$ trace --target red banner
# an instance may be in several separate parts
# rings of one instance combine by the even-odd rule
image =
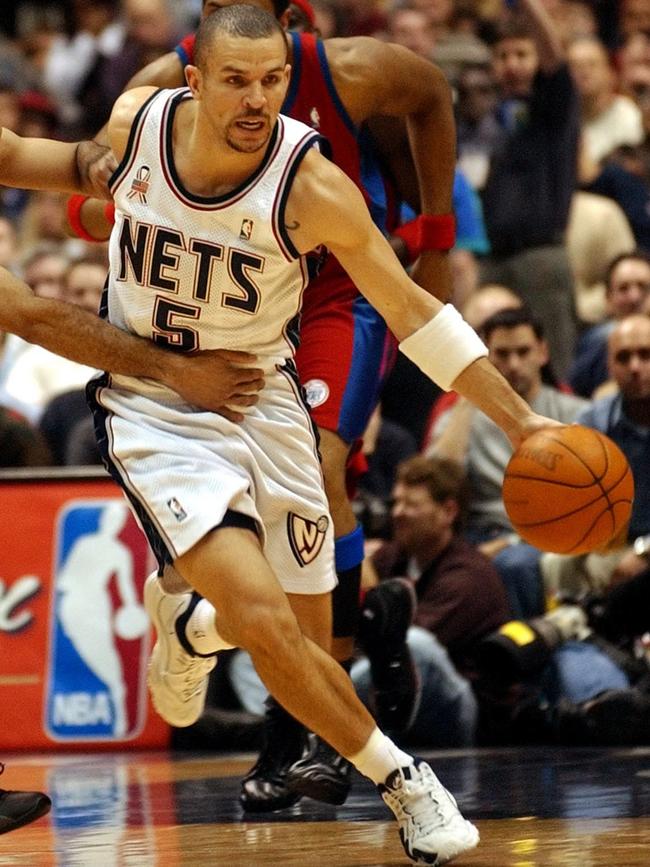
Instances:
[[[0,751],[42,748],[83,748],[167,747],[171,730],[150,707],[146,686],[146,664],[152,635],[142,604],[143,583],[155,566],[147,542],[116,484],[108,479],[46,479],[0,482],[2,517],[0,524],[0,707]]]

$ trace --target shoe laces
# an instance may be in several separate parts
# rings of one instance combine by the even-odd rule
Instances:
[[[176,657],[176,662],[180,670],[175,672],[169,672],[174,676],[178,677],[181,681],[180,691],[184,700],[189,700],[202,688],[205,678],[211,671],[214,666],[214,658],[210,657],[198,657],[192,656],[184,651],[180,651]]]
[[[394,787],[385,790],[389,797],[397,802],[404,817],[417,826],[419,833],[426,834],[447,824],[448,818],[440,799],[441,794],[450,800],[450,806],[456,805],[454,799],[444,788],[428,766],[424,765],[416,766],[409,766],[409,771],[418,775],[416,779],[406,777],[403,768],[399,767],[399,776]]]

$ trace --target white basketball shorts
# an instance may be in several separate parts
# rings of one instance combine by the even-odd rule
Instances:
[[[243,514],[255,520],[263,550],[286,593],[317,594],[331,590],[336,584],[332,525],[324,489],[313,427],[300,393],[292,363],[269,372],[257,406],[246,409],[246,419],[238,425],[214,413],[203,412],[179,402],[162,402],[119,387],[106,375],[92,384],[95,423],[100,450],[113,476],[122,487],[161,565],[175,560],[221,523],[228,509]]]

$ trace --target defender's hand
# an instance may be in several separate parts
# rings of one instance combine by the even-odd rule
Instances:
[[[174,390],[189,403],[219,414],[234,422],[242,422],[244,414],[230,407],[252,407],[258,400],[258,393],[264,386],[264,374],[261,369],[244,365],[253,365],[257,356],[245,352],[230,350],[209,350],[190,355],[170,354],[171,374],[165,380],[166,384]]]
[[[111,199],[111,195],[108,189],[108,182],[118,165],[117,161],[110,148],[93,141],[82,141],[77,148],[77,164],[84,191],[88,195],[104,199]]]

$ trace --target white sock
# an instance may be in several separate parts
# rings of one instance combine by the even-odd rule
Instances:
[[[413,757],[399,749],[379,728],[375,728],[367,742],[361,751],[352,756],[346,756],[360,773],[369,778],[376,784],[383,784],[391,773],[399,768],[408,766],[414,763]]]
[[[205,655],[214,653],[221,650],[230,649],[234,646],[226,642],[217,631],[215,621],[216,612],[214,606],[206,599],[201,599],[196,606],[185,626],[185,634],[191,646],[198,654]]]

